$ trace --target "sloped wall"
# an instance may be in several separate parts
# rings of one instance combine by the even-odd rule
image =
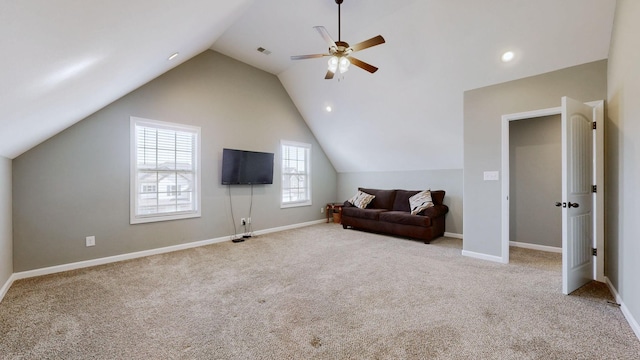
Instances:
[[[222,148],[230,148],[276,153],[274,185],[254,186],[252,221],[253,231],[323,219],[319,208],[336,197],[336,172],[279,81],[275,76],[209,50],[175,68],[13,160],[14,244],[14,267],[16,272],[233,235],[234,230],[230,209],[229,188],[220,184]],[[129,116],[193,125],[202,127],[202,218],[129,225]],[[312,144],[312,206],[280,209],[279,146],[282,139]],[[232,186],[231,190],[235,219],[249,216],[250,186]],[[85,247],[85,236],[96,235],[96,247]]]

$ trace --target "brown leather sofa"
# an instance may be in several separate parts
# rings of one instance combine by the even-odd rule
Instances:
[[[350,228],[422,240],[427,244],[432,240],[445,234],[445,216],[449,210],[447,206],[442,203],[445,195],[445,190],[430,191],[434,205],[426,209],[416,215],[412,215],[410,209],[409,198],[421,191],[395,190],[387,190],[359,188],[359,190],[375,196],[365,209],[361,209],[346,201],[342,210],[342,225],[344,229]]]

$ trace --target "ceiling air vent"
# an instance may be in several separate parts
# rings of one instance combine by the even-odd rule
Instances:
[[[258,51],[266,55],[270,55],[271,53],[272,52],[262,47],[258,47],[260,48],[257,48],[257,52]]]

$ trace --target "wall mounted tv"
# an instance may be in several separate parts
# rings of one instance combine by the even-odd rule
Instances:
[[[273,184],[274,153],[258,152],[223,148],[222,173],[222,179],[221,181],[223,185],[254,184]]]

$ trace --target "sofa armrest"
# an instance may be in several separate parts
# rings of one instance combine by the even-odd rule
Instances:
[[[343,205],[343,207],[355,207],[355,205],[354,205],[348,201],[345,201]]]
[[[430,207],[426,209],[419,213],[419,215],[423,215],[432,218],[443,216],[449,211],[448,206],[444,205],[435,205],[432,207]]]

